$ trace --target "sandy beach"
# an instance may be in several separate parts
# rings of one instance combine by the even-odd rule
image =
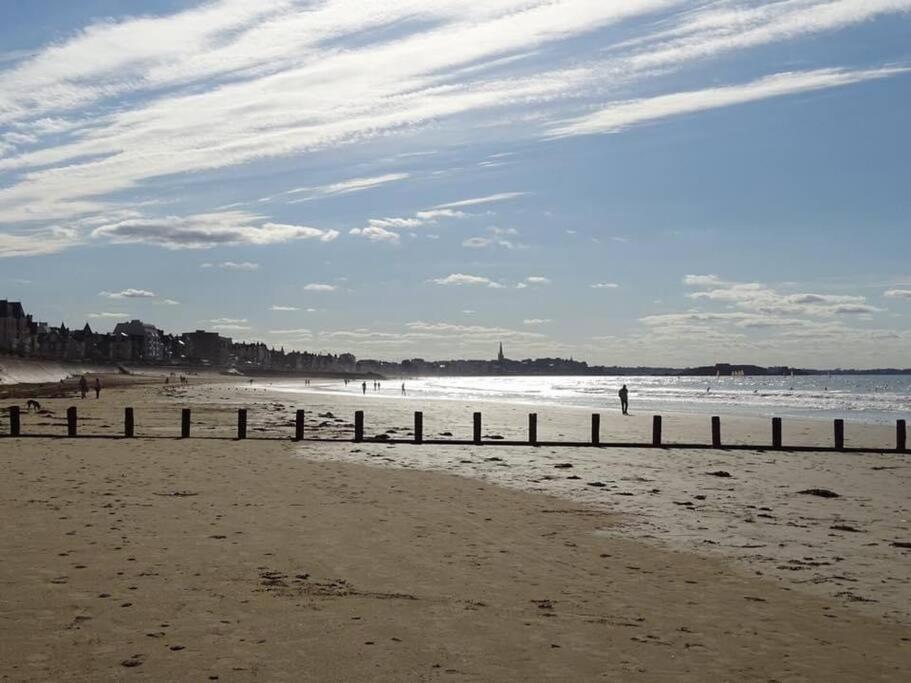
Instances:
[[[907,455],[406,445],[203,439],[69,440],[23,438],[0,441],[0,512],[6,520],[0,544],[0,661],[9,680],[112,680],[138,676],[153,680],[904,680],[911,661],[911,573],[907,569],[911,531]],[[413,401],[331,394],[284,395],[265,385],[224,380],[189,385],[142,384],[105,389],[101,399],[41,398],[46,414],[23,414],[23,431],[64,433],[66,406],[78,405],[81,432],[118,434],[124,405],[135,407],[139,436],[177,435],[180,407],[193,407],[193,436],[231,436],[237,406],[250,409],[250,436],[291,436],[294,408],[308,410],[307,434],[350,436],[353,410],[365,410],[368,434],[408,434],[414,409],[425,411],[425,433],[470,437],[472,410],[484,410],[485,434],[522,438],[528,406]],[[588,438],[588,414],[577,409],[539,410],[539,438]],[[765,420],[724,417],[725,439],[743,443],[769,437]],[[626,438],[649,435],[650,417],[603,415],[602,432]],[[667,440],[708,439],[705,417],[666,416]],[[828,443],[831,423],[796,421],[785,425],[785,442]],[[874,425],[849,425],[848,442],[891,444],[892,430]],[[814,488],[838,494],[829,498],[799,492]]]

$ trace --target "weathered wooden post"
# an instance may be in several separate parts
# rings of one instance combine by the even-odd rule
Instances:
[[[77,409],[74,405],[67,409],[67,434],[69,437],[73,437],[77,436]]]
[[[9,406],[10,430],[10,437],[19,437],[21,432],[21,423],[20,410],[19,406]]]
[[[355,427],[354,442],[363,442],[364,420],[364,412],[359,410],[355,412]]]
[[[183,408],[181,415],[181,438],[189,438],[190,436],[191,413],[191,409],[187,408]]]
[[[304,436],[304,429],[305,411],[302,409],[297,409],[295,417],[295,440],[299,441],[303,440]]]
[[[529,444],[533,445],[537,445],[537,413],[530,413],[528,416],[528,440]]]
[[[844,419],[834,419],[834,437],[835,447],[838,451],[844,449]]]
[[[661,446],[662,442],[662,417],[658,415],[653,416],[652,437],[652,446]]]
[[[240,440],[246,439],[247,435],[247,409],[243,408],[238,409],[237,434],[237,439]]]
[[[720,416],[712,416],[711,420],[712,436],[712,448],[721,448],[722,445],[721,440],[721,429]]]
[[[779,417],[772,417],[772,445],[774,449],[782,449],[782,419]]]
[[[132,407],[126,407],[124,410],[124,438],[134,438],[134,411]]]
[[[473,440],[475,444],[480,444],[482,439],[481,440],[482,426],[482,414],[479,412],[475,412],[473,415]]]
[[[419,444],[423,443],[423,413],[420,411],[414,411],[414,443]]]
[[[600,414],[596,413],[591,415],[591,441],[592,445],[600,445]]]
[[[906,422],[903,418],[896,421],[896,450],[899,452],[907,452],[907,437]]]

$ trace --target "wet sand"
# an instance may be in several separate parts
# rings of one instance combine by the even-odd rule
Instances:
[[[0,513],[6,521],[0,541],[0,660],[10,680],[76,679],[303,680],[720,680],[903,680],[911,663],[908,550],[890,544],[908,539],[907,461],[900,456],[734,452],[406,446],[207,440],[0,440]],[[101,400],[41,399],[52,415],[24,416],[24,429],[59,429],[66,405],[79,405],[82,430],[119,432],[123,405],[136,407],[138,433],[175,434],[182,405],[194,407],[194,435],[231,434],[237,404],[251,408],[251,435],[288,433],[294,407],[313,408],[312,432],[346,434],[354,405],[368,411],[368,434],[409,428],[413,402],[282,396],[223,382],[213,385],[125,387],[104,392]],[[470,406],[424,407],[426,433],[458,424],[470,435]],[[484,406],[491,433],[503,433],[526,408]],[[547,416],[556,433],[576,430],[575,417]],[[797,493],[809,486],[839,492],[838,499]],[[700,431],[702,424],[680,419],[685,428]],[[859,531],[832,530],[840,522]]]

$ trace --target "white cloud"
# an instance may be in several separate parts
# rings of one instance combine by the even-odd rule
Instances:
[[[503,201],[520,197],[528,194],[524,192],[505,192],[479,197],[466,199],[437,205],[432,208],[436,209],[459,208]]]
[[[271,311],[282,312],[291,312],[297,311],[301,310],[297,307],[292,306],[272,305],[270,308]]]
[[[207,262],[200,264],[200,267],[205,269],[218,268],[225,270],[238,271],[254,271],[260,269],[260,264],[253,262],[241,262],[225,261],[227,262],[215,263]]]
[[[157,305],[168,305],[166,306],[180,305],[179,301],[173,299],[165,298],[167,299],[162,299],[153,303]]]
[[[683,281],[685,285],[692,286],[708,286],[721,285],[726,284],[715,274],[701,275],[689,274],[684,276]]]
[[[146,290],[130,288],[117,292],[101,291],[98,296],[103,296],[111,299],[150,298],[156,298],[156,293]]]
[[[207,322],[211,323],[220,324],[235,324],[248,323],[247,319],[232,318],[226,317],[222,317],[208,320]]]
[[[518,231],[512,228],[506,229],[495,227],[488,228],[489,236],[484,237],[480,236],[473,237],[466,239],[462,242],[462,246],[468,248],[484,248],[494,246],[513,250],[526,248],[526,246],[506,237],[518,235]]]
[[[104,319],[108,318],[119,319],[126,319],[131,318],[131,314],[127,313],[113,312],[100,312],[98,313],[91,313],[87,314],[87,317],[93,319]]]
[[[798,72],[788,72],[769,75],[745,84],[716,87],[611,103],[597,112],[564,122],[553,127],[549,134],[556,137],[597,134],[616,133],[632,126],[671,117],[753,102],[769,98],[849,85],[865,81],[907,73],[910,69],[902,67],[884,67],[884,68],[860,70],[826,69]]]
[[[298,328],[296,329],[290,329],[270,330],[268,334],[278,336],[285,337],[308,338],[314,336],[310,329]]]
[[[320,186],[295,188],[284,194],[295,194],[306,193],[305,197],[287,202],[293,204],[338,195],[342,195],[372,189],[390,183],[410,178],[410,173],[391,173],[378,176],[355,178]]]
[[[57,226],[26,233],[0,232],[0,258],[6,258],[45,255],[59,252],[81,243],[78,232],[74,229]]]
[[[496,288],[502,285],[486,277],[460,273],[454,273],[447,276],[430,280],[437,285],[472,286],[483,286]]]
[[[590,285],[590,288],[597,289],[615,289],[619,288],[619,284],[610,282],[600,282],[598,283],[594,283]]]
[[[212,325],[212,330],[227,331],[245,331],[253,329],[249,326],[244,325],[229,323],[223,324],[216,324]]]
[[[361,236],[366,238],[371,241],[397,243],[399,242],[400,238],[399,234],[388,230],[382,227],[375,225],[371,225],[368,227],[350,229],[349,234],[356,236]]]
[[[240,211],[225,212],[193,215],[184,217],[170,216],[162,218],[137,218],[129,219],[96,228],[92,233],[93,238],[105,238],[115,243],[148,243],[172,249],[203,249],[219,246],[250,245],[265,245],[303,239],[316,239],[320,241],[333,241],[338,235],[338,231],[267,222],[255,226],[256,216]]]
[[[549,278],[541,276],[530,276],[525,278],[525,282],[529,284],[540,285],[546,285],[551,283],[551,280]]]
[[[892,289],[884,292],[883,296],[888,298],[903,299],[911,299],[911,289]]]
[[[334,285],[321,283],[309,283],[303,287],[304,290],[309,291],[316,291],[329,292],[334,291],[338,288]]]
[[[524,325],[531,326],[536,326],[545,324],[551,322],[551,319],[533,318],[531,319],[525,319],[522,321]]]

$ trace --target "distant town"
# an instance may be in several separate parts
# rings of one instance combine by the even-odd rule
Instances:
[[[416,358],[399,361],[358,359],[351,353],[315,353],[270,347],[261,342],[235,341],[214,331],[198,330],[177,334],[164,332],[153,324],[138,320],[116,323],[112,332],[97,332],[87,323],[80,329],[34,321],[20,302],[0,300],[0,353],[16,357],[71,362],[160,365],[187,368],[208,368],[248,374],[424,376],[543,375],[594,375],[611,376],[634,375],[722,376],[842,374],[911,374],[911,368],[845,369],[803,369],[784,366],[767,367],[724,363],[690,368],[609,366],[595,366],[570,358],[508,359],[501,343],[496,358],[487,360],[427,360]]]

